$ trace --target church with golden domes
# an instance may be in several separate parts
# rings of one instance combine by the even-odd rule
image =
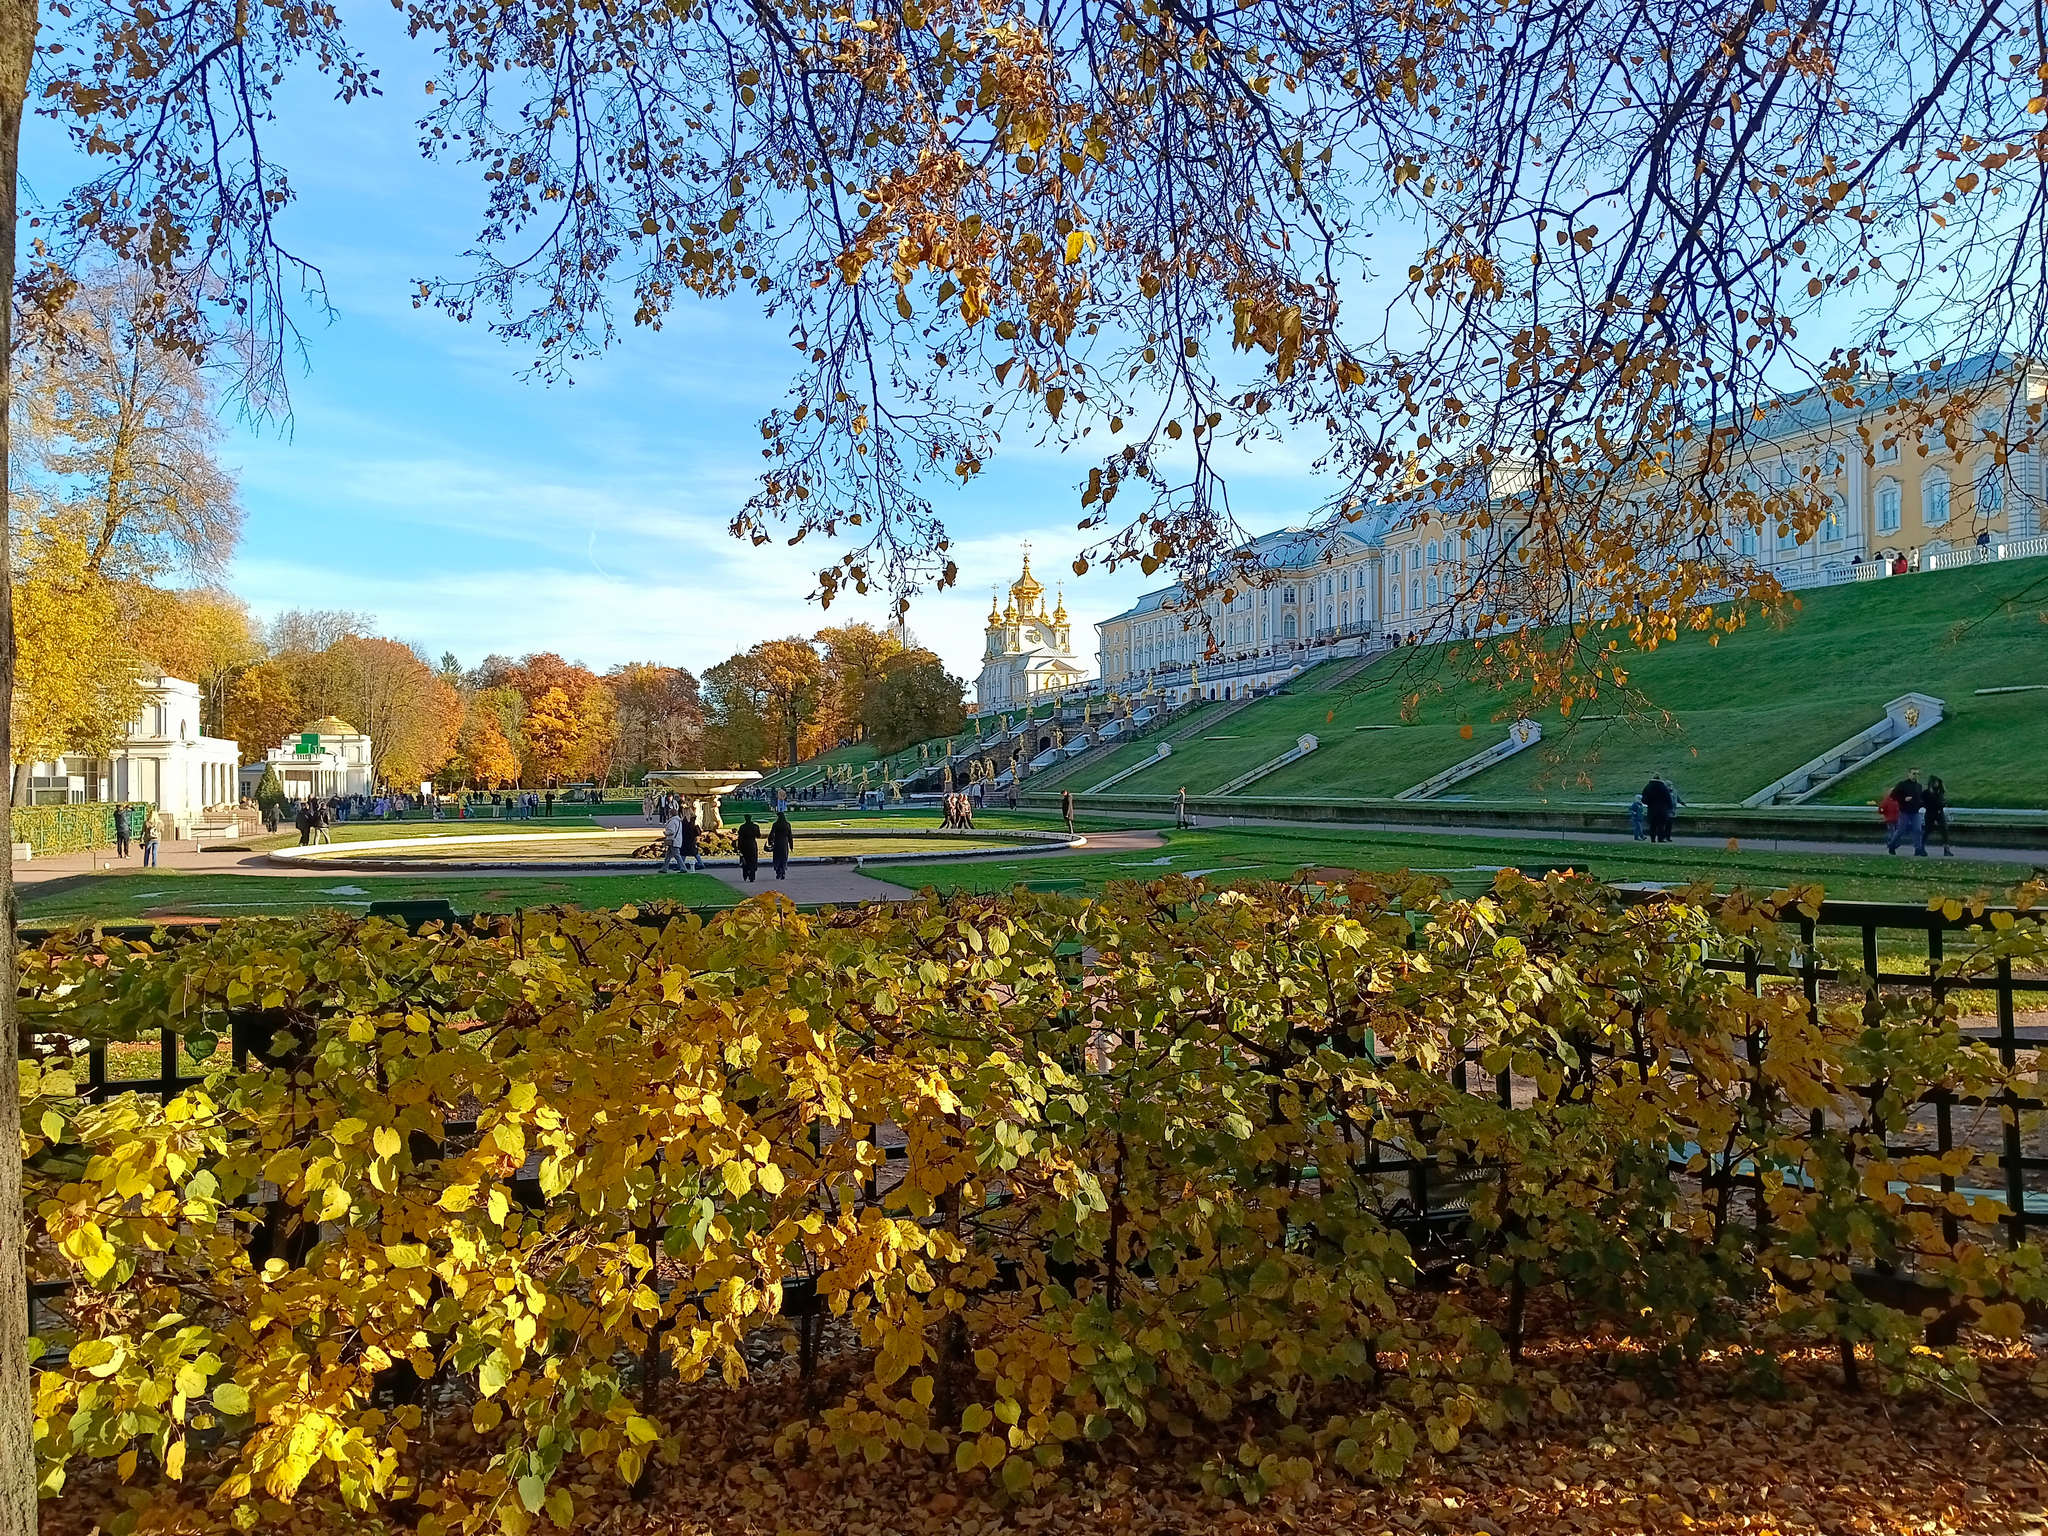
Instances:
[[[1073,652],[1071,624],[1060,593],[1050,614],[1044,609],[1042,584],[1033,577],[1027,552],[1019,579],[1010,587],[1008,601],[998,608],[995,596],[986,623],[984,661],[976,685],[976,713],[983,714],[1021,708],[1048,694],[1083,681],[1086,673]]]

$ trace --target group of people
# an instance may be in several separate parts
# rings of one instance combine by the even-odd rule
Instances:
[[[1928,837],[1939,830],[1944,856],[1953,856],[1945,784],[1939,776],[1928,777],[1923,786],[1919,769],[1913,769],[1890,790],[1879,807],[1887,829],[1886,846],[1888,854],[1896,854],[1900,845],[1910,838],[1917,856],[1926,856]]]
[[[785,879],[794,841],[793,828],[785,812],[777,811],[770,826],[764,830],[750,812],[734,832],[742,879],[750,884],[757,880],[765,840],[776,880]],[[666,795],[660,808],[668,813],[662,823],[664,846],[663,873],[673,868],[678,872],[701,871],[703,832],[694,816],[675,795]]]
[[[133,844],[140,843],[143,867],[157,867],[163,824],[167,818],[164,813],[149,814],[141,805],[132,804],[115,808],[113,817],[118,857],[129,858]]]
[[[1660,772],[1652,777],[1629,805],[1629,816],[1634,840],[1672,843],[1677,809],[1685,803],[1667,776]]]
[[[763,831],[750,812],[736,830],[736,841],[743,882],[753,883],[757,878],[763,839]],[[793,829],[784,811],[778,811],[765,835],[775,877],[779,880],[787,877],[788,863],[793,845]]]
[[[953,791],[943,795],[942,829],[973,831],[975,800],[967,792]]]

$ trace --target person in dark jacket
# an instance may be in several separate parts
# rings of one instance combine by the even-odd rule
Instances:
[[[1650,840],[1656,843],[1671,843],[1675,821],[1676,793],[1661,775],[1655,775],[1643,788],[1641,795],[1648,821]]]
[[[1926,784],[1923,799],[1923,838],[1930,837],[1939,829],[1944,856],[1953,857],[1946,803],[1946,790],[1944,782],[1939,776],[1930,776]]]
[[[736,840],[743,881],[752,883],[756,881],[759,867],[762,835],[762,829],[749,812],[736,832]]]
[[[117,848],[117,857],[125,860],[129,856],[131,837],[129,815],[129,807],[117,805],[113,816]]]
[[[299,846],[308,845],[315,822],[310,798],[301,802],[295,817],[295,825],[299,833]]]
[[[1908,838],[1912,839],[1916,856],[1926,856],[1924,815],[1926,794],[1915,772],[1910,772],[1892,789],[1892,797],[1898,805],[1899,816],[1887,839],[1887,854],[1895,854],[1900,844]]]
[[[683,817],[681,841],[681,863],[683,869],[694,871],[702,869],[701,844],[701,830],[693,815]]]
[[[1074,803],[1073,796],[1070,790],[1063,790],[1061,796],[1061,811],[1067,834],[1071,836],[1074,832]]]
[[[775,878],[779,880],[786,878],[789,858],[793,847],[793,829],[785,814],[778,812],[769,830],[768,842]]]

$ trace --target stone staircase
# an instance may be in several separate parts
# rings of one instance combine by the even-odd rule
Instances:
[[[1943,700],[1914,691],[1888,702],[1883,719],[1744,799],[1741,804],[1752,809],[1802,804],[1861,767],[1926,733],[1942,721],[1945,706]]]
[[[1339,668],[1321,681],[1313,691],[1320,693],[1333,692],[1372,665],[1388,653],[1391,647],[1381,645],[1367,651]]]

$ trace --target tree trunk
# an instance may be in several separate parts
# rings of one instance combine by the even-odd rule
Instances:
[[[0,1090],[0,1536],[33,1536],[38,1526],[37,1485],[30,1386],[19,1097],[11,1081]],[[16,655],[12,603],[9,457],[13,286],[15,278],[19,148],[28,79],[38,24],[37,0],[0,0],[0,761],[11,761],[11,713]],[[0,1040],[16,1040],[15,900],[10,839],[0,851]]]

